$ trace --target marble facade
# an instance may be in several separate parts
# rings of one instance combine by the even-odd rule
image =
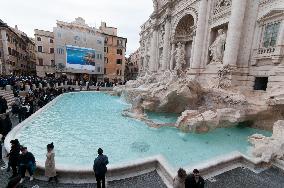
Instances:
[[[231,86],[246,90],[254,90],[256,83],[257,77],[268,79],[267,88],[268,93],[274,93],[284,89],[284,0],[261,0],[257,1],[249,0],[153,0],[154,10],[150,17],[141,27],[140,52],[141,50],[140,69],[140,75],[145,75],[145,73],[158,73],[167,70],[176,70],[181,68],[185,75],[198,79],[203,87],[212,87],[212,81],[218,77],[218,73],[226,66],[232,67],[231,77]],[[176,59],[176,52],[178,48],[178,44],[181,44],[184,52],[182,57]],[[179,61],[184,61],[184,64],[180,65]]]

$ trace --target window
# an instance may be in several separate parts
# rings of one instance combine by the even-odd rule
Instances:
[[[261,90],[266,91],[268,82],[268,77],[256,77],[255,80],[254,90]]]
[[[10,42],[10,36],[7,34],[6,33],[7,41]]]
[[[55,66],[55,61],[53,60],[51,60],[51,66],[55,67],[53,66]]]
[[[107,44],[108,42],[108,38],[106,36],[104,43]]]
[[[104,47],[104,52],[107,53],[108,53],[108,47]]]
[[[43,59],[41,58],[38,59],[39,65],[39,66],[43,66]]]
[[[64,54],[64,49],[60,48],[57,48],[57,54]]]
[[[43,46],[38,46],[38,52],[43,52],[42,47]]]
[[[101,67],[97,67],[97,72],[101,72]]]
[[[122,59],[117,59],[116,64],[122,64]]]
[[[50,48],[50,53],[53,54],[54,52],[54,48]]]
[[[74,40],[76,41],[80,41],[80,37],[78,36],[74,36]]]
[[[275,47],[276,43],[279,30],[280,26],[280,22],[276,22],[278,23],[273,23],[266,26],[264,34],[263,45],[263,47],[267,48],[271,47]]]
[[[116,74],[119,75],[119,70],[117,70]]]
[[[11,49],[12,48],[8,47],[8,52],[10,56],[12,54]]]
[[[104,61],[107,65],[108,61],[108,58],[106,57],[104,57]]]
[[[59,31],[57,34],[58,38],[61,38],[61,33]]]
[[[101,40],[97,40],[98,45],[99,44],[102,44],[102,41]]]
[[[117,45],[119,46],[123,46],[123,44],[122,40],[117,40]]]
[[[104,68],[104,74],[106,74],[106,68]]]
[[[117,49],[117,53],[118,55],[122,55],[122,49]]]
[[[53,39],[50,39],[50,43],[53,43],[54,42]]]
[[[37,41],[41,41],[41,37],[37,37]]]

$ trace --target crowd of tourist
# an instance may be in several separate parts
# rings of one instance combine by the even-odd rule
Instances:
[[[173,184],[173,188],[204,188],[205,183],[204,179],[200,176],[200,174],[199,170],[195,169],[194,168],[193,172],[187,175],[186,171],[184,169],[180,168],[177,173],[177,175],[174,179]]]
[[[13,89],[14,90],[23,91],[25,90],[25,86],[28,85],[32,88],[33,84],[34,85],[38,88],[41,83],[42,87],[47,87],[49,83],[50,88],[51,87],[55,86],[57,83],[59,86],[63,83],[64,84],[71,85],[75,86],[76,85],[83,86],[87,86],[108,87],[113,87],[117,85],[123,85],[127,82],[125,81],[123,82],[119,80],[111,81],[106,80],[104,81],[97,81],[90,79],[91,80],[77,79],[67,79],[69,78],[63,76],[58,78],[52,77],[45,77],[43,78],[35,76],[6,76],[0,75],[0,89],[5,89],[6,85],[10,85]]]
[[[11,149],[10,150],[6,157],[8,158],[8,162],[7,171],[8,173],[12,168],[12,175],[8,184],[7,187],[8,188],[16,187],[24,182],[26,174],[27,171],[31,180],[29,181],[33,181],[34,177],[33,177],[36,167],[36,161],[34,155],[30,152],[28,151],[27,147],[20,145],[19,141],[16,139],[10,141],[11,145]],[[53,143],[47,145],[47,150],[45,166],[45,175],[49,178],[48,181],[51,182],[53,178],[57,184],[57,181],[58,183],[55,167],[55,162],[54,158],[55,156],[54,151],[54,147]]]

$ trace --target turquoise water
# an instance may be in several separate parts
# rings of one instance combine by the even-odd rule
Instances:
[[[63,96],[52,106],[43,111],[41,114],[33,118],[23,129],[19,135],[20,142],[26,146],[35,156],[37,160],[45,161],[46,145],[51,142],[55,143],[56,160],[57,164],[80,166],[88,166],[92,165],[98,147],[102,147],[105,153],[109,158],[110,164],[123,164],[129,161],[159,154],[163,155],[173,167],[177,167],[196,164],[209,159],[238,150],[245,154],[248,149],[247,137],[255,133],[260,133],[268,136],[272,133],[254,129],[237,127],[226,129],[219,129],[207,134],[185,134],[174,128],[165,127],[158,129],[148,127],[144,123],[121,115],[122,110],[131,107],[119,98],[102,93],[71,93]],[[169,118],[164,118],[165,114],[160,115],[152,113],[150,117],[159,121],[164,121],[169,122]]]
[[[152,120],[156,123],[175,123],[180,115],[178,114],[162,113],[147,112],[147,114],[148,118]]]

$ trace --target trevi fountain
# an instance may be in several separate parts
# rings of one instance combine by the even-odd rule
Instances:
[[[164,126],[151,121],[147,116],[147,111],[154,112],[176,113],[180,115],[174,126],[185,132],[191,132],[200,134],[209,132],[217,128],[227,128],[237,124],[265,130],[273,131],[272,138],[257,134],[251,136],[247,139],[253,147],[251,152],[254,158],[258,158],[265,162],[269,162],[275,159],[284,159],[284,16],[284,0],[153,0],[154,10],[149,19],[141,26],[139,51],[140,55],[139,76],[136,80],[128,81],[126,85],[114,88],[115,94],[124,96],[128,102],[132,103],[132,108],[123,112],[125,116],[129,116],[144,121],[150,126]]]

